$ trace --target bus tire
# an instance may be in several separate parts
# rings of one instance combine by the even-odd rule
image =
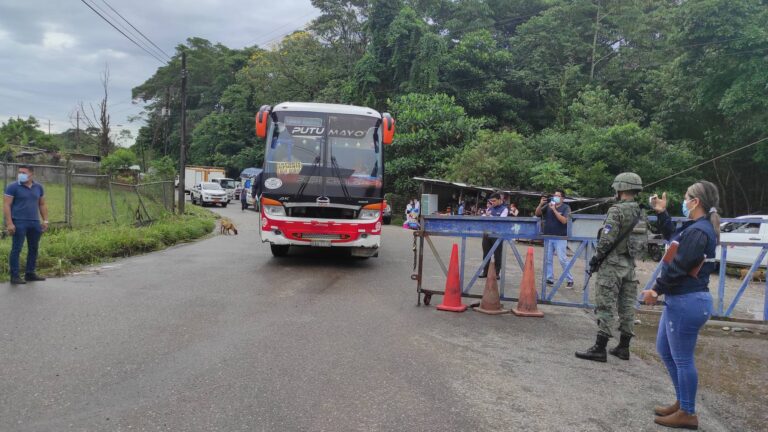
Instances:
[[[270,244],[271,251],[273,256],[276,257],[283,257],[287,255],[290,247],[289,245],[282,245]]]

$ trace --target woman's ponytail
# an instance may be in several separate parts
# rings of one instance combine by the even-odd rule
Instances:
[[[719,202],[719,192],[716,185],[706,180],[701,180],[689,188],[688,191],[689,196],[699,199],[703,208],[708,208],[707,217],[713,227],[718,244],[720,240],[720,216],[717,209]]]

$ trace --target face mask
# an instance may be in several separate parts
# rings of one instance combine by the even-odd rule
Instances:
[[[555,196],[556,197],[552,197],[552,203],[557,204],[559,204],[561,201],[561,197]]]
[[[690,214],[691,210],[687,207],[686,202],[687,204],[687,200],[684,200],[682,204],[682,211],[683,215],[687,218],[690,218]]]
[[[28,174],[24,173],[19,173],[17,177],[19,183],[26,183],[29,179],[29,178]]]

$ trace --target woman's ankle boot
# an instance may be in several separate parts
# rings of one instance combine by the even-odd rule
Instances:
[[[654,407],[654,413],[658,416],[666,416],[672,414],[680,409],[679,401],[677,401],[673,404],[668,406],[658,406]]]
[[[698,420],[696,414],[689,414],[681,409],[667,416],[654,418],[655,423],[668,427],[694,430],[698,430]]]

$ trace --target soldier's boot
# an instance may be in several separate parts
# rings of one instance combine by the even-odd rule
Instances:
[[[629,335],[622,333],[620,337],[620,341],[618,345],[614,348],[609,351],[610,354],[619,358],[623,360],[629,360],[630,356],[629,346],[632,335]]]
[[[606,348],[609,338],[602,333],[598,333],[595,345],[583,352],[576,352],[575,355],[578,358],[595,361],[602,362],[607,362],[607,357]]]

